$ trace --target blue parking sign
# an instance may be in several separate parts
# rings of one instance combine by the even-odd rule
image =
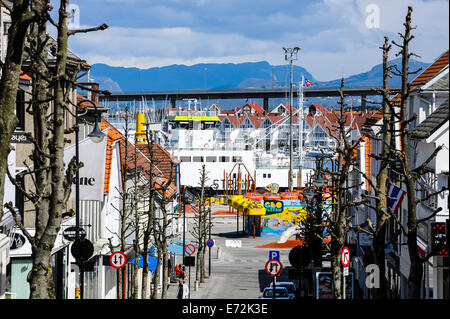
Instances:
[[[273,250],[269,251],[269,260],[271,259],[275,259],[280,260],[280,251],[271,251]]]

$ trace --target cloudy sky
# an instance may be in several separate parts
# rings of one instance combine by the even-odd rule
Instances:
[[[267,61],[273,65],[286,65],[282,48],[298,46],[301,50],[295,63],[306,68],[318,80],[324,81],[367,71],[374,65],[381,62],[380,46],[386,34],[392,40],[401,41],[397,33],[402,31],[408,4],[413,7],[413,24],[419,26],[414,32],[415,38],[412,42],[412,49],[421,57],[422,62],[432,62],[449,47],[449,0],[323,0],[319,1],[289,0],[71,0],[78,10],[72,22],[74,26],[86,27],[106,23],[111,27],[104,31],[86,34],[79,34],[71,37],[69,44],[72,51],[84,58],[91,64],[104,63],[115,66],[146,68],[176,64],[192,65],[198,63],[231,63]],[[58,4],[57,0],[51,0],[57,13]],[[392,58],[398,50],[394,48]]]

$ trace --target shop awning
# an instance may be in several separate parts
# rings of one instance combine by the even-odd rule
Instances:
[[[158,259],[149,255],[148,258],[148,269],[153,273],[155,272]],[[139,255],[138,266],[142,268],[143,266],[143,257],[140,253]],[[133,258],[133,259],[128,262],[135,265],[135,258]]]
[[[182,245],[174,244],[169,244],[168,249],[167,247],[168,252],[170,252],[179,255],[183,255],[183,247]]]

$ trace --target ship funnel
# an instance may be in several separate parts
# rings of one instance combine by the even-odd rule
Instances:
[[[145,123],[145,114],[143,113],[138,113],[136,117],[136,144],[147,144],[146,138]]]

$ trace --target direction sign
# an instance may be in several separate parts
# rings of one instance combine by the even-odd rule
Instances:
[[[126,264],[127,260],[126,255],[122,252],[119,251],[115,252],[111,255],[109,260],[112,267],[116,269],[120,269],[124,267]]]
[[[269,259],[275,259],[280,260],[280,251],[271,251],[270,249],[269,254]]]
[[[193,244],[189,244],[185,246],[185,252],[189,255],[193,254],[195,251],[195,246]]]
[[[341,253],[341,263],[343,267],[348,267],[350,263],[350,251],[348,247],[346,246],[344,246]]]
[[[69,227],[63,230],[63,236],[66,240],[70,240],[72,241],[76,239],[76,226],[72,226],[74,227]],[[79,228],[79,234],[80,238],[85,238],[86,236],[86,230],[80,227]]]
[[[213,247],[215,243],[213,239],[209,239],[206,244],[207,244],[207,246],[211,248],[212,247]]]
[[[281,273],[283,269],[282,262],[276,259],[271,259],[266,262],[265,269],[266,273],[273,277],[275,276],[279,276]]]

